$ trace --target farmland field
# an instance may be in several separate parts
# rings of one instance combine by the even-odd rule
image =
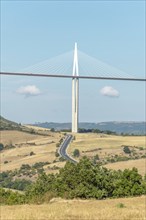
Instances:
[[[107,167],[113,169],[117,169],[115,170],[127,168],[137,167],[140,173],[143,175],[146,173],[146,162],[145,158],[140,158],[145,155],[146,151],[146,137],[144,136],[119,136],[113,135],[99,134],[89,133],[85,134],[79,133],[80,134],[75,134],[75,137],[73,141],[70,145],[68,149],[68,153],[73,156],[73,151],[77,148],[80,152],[80,157],[75,159],[77,159],[77,160],[82,157],[85,156],[92,158],[96,155],[102,160],[120,157],[126,157],[130,160],[130,156],[134,155],[132,160],[122,161],[114,163],[111,163],[108,161]],[[123,150],[123,146],[127,146],[131,149],[132,153],[133,154],[129,155],[124,153]]]
[[[1,171],[11,170],[18,169],[23,164],[27,164],[31,165],[36,163],[39,162],[47,162],[51,163],[56,159],[55,154],[56,149],[56,145],[63,136],[61,133],[52,132],[48,131],[48,135],[42,135],[30,134],[25,132],[17,131],[1,131],[1,142],[5,145],[12,145],[13,147],[9,149],[6,149],[1,152],[1,162],[0,160]],[[30,155],[31,152],[33,152],[33,155]]]

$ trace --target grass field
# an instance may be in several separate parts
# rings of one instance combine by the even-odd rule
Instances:
[[[101,200],[103,201],[95,200],[72,200],[52,199],[48,204],[36,205],[25,205],[5,206],[1,206],[1,220],[146,220],[146,196],[141,197],[129,198],[113,199]]]
[[[146,159],[139,159],[137,160],[122,161],[120,162],[114,163],[110,163],[106,165],[103,165],[106,167],[110,169],[118,170],[131,169],[134,167],[136,167],[141,175],[144,176],[146,173]]]
[[[73,154],[74,149],[79,149],[80,153],[80,158],[83,156],[94,157],[97,153],[100,159],[104,159],[108,157],[111,158],[115,156],[127,156],[123,151],[123,145],[131,147],[134,151],[136,153],[140,156],[146,153],[146,137],[144,136],[118,136],[102,134],[89,133],[84,134],[80,133],[79,134],[75,134],[75,140],[71,143],[69,149],[68,147],[68,152],[71,156]],[[107,164],[106,167],[117,170],[127,168],[131,169],[133,167],[137,167],[140,173],[143,175],[146,173],[146,160],[144,159],[140,159],[138,160],[131,160],[113,163]],[[142,151],[138,148],[141,147],[144,149]]]
[[[88,133],[81,134],[83,133],[77,133],[79,134],[75,134],[75,139],[71,145],[70,149],[73,150],[75,147],[81,150],[81,151],[96,148],[113,149],[123,146],[121,145],[137,146],[146,147],[146,137],[144,136],[124,136],[108,135],[104,134]]]
[[[37,162],[49,162],[51,163],[56,159],[55,154],[56,149],[56,145],[59,141],[63,135],[59,133],[53,132],[48,131],[48,136],[30,134],[28,133],[17,131],[1,131],[1,141],[4,145],[9,144],[7,145],[11,144],[14,145],[14,148],[10,149],[3,150],[1,153],[1,159],[0,163],[1,171],[12,170],[20,168],[22,164],[27,164],[31,165]],[[30,152],[34,152],[34,155],[30,156]],[[5,161],[9,161],[6,164]]]

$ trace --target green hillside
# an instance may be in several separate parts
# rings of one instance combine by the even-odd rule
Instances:
[[[45,135],[48,135],[48,131],[44,129],[44,130],[35,129],[35,128],[23,125],[20,124],[9,120],[4,118],[5,117],[0,116],[0,129],[1,131],[4,130],[2,131],[7,130],[12,130],[26,132],[32,134],[43,135],[47,136]]]
[[[4,117],[0,116],[0,130],[22,130],[24,127],[17,123],[6,119]]]

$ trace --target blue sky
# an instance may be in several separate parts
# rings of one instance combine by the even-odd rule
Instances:
[[[1,71],[16,71],[21,69],[71,50],[74,48],[74,42],[78,42],[78,48],[88,54],[122,70],[130,74],[134,74],[142,78],[145,74],[145,1],[1,1]],[[12,120],[24,123],[31,123],[40,121],[71,122],[71,79],[66,79],[15,77],[1,76],[1,114],[5,117]],[[145,83],[141,82],[108,81],[88,80],[80,80],[80,121],[85,122],[118,121],[141,121],[145,120]],[[100,92],[102,88],[109,86],[115,89],[119,93],[118,97],[105,96]],[[38,94],[31,94],[27,96],[22,92],[22,87],[26,91],[30,85],[39,90]]]

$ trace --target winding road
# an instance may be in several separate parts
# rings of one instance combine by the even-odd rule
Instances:
[[[67,134],[64,140],[60,146],[59,149],[59,151],[58,151],[60,155],[61,156],[65,159],[74,163],[77,163],[77,161],[67,154],[67,151],[66,151],[73,137],[72,135]]]

